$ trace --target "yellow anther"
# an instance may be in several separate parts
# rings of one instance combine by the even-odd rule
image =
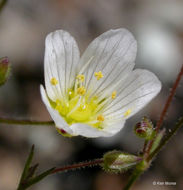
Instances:
[[[84,95],[86,91],[87,90],[83,87],[85,86],[82,86],[77,89],[77,93],[80,95]]]
[[[132,110],[130,109],[129,109],[124,113],[124,117],[126,117],[131,114]]]
[[[85,77],[84,75],[80,74],[79,75],[78,74],[76,78],[82,82],[84,81]]]
[[[54,85],[58,84],[58,81],[54,76],[50,81],[52,85]]]
[[[113,100],[114,98],[115,100],[117,93],[116,91],[113,91],[111,96]]]
[[[98,115],[97,118],[97,120],[102,122],[103,120],[104,122],[104,116],[102,115]]]
[[[94,73],[94,74],[97,80],[101,80],[99,79],[103,78],[103,75],[101,71],[97,72]]]

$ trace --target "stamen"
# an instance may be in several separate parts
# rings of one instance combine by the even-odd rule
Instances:
[[[80,107],[81,100],[81,96],[78,101],[77,102],[77,103],[74,107],[67,115],[67,117],[68,117]]]
[[[117,93],[116,91],[113,91],[111,96],[113,100],[114,98],[115,100]]]
[[[64,107],[61,101],[62,100],[57,99],[55,102],[56,106],[55,104],[55,110],[57,110],[60,114],[62,112]]]
[[[84,81],[85,77],[84,75],[80,74],[79,75],[78,74],[76,78],[82,82]]]
[[[80,71],[80,73],[84,73],[86,69],[88,69],[89,66],[94,57],[93,55],[86,63],[82,68]]]
[[[87,90],[83,87],[85,86],[82,86],[77,89],[77,93],[80,95],[84,95],[86,91]]]
[[[56,101],[56,105],[55,109],[59,111],[60,109],[61,111],[62,106],[61,101],[57,99]]]
[[[94,75],[98,81],[99,80],[104,77],[103,76],[103,75],[101,71],[97,72],[95,72]]]
[[[104,121],[104,116],[102,115],[98,115],[97,118],[98,121]]]
[[[57,85],[58,83],[58,81],[54,76],[50,81],[52,85]]]
[[[132,110],[130,109],[129,109],[124,113],[124,117],[126,117],[131,114]]]

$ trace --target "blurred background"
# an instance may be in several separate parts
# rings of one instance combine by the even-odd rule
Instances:
[[[177,0],[68,0],[9,0],[6,6],[0,14],[0,57],[8,56],[12,65],[12,70],[10,79],[4,86],[0,88],[0,117],[6,117],[23,119],[46,120],[51,119],[47,111],[40,98],[39,86],[44,83],[43,67],[44,47],[44,41],[47,34],[57,29],[67,30],[75,37],[82,52],[95,37],[108,30],[123,27],[129,29],[137,39],[138,45],[138,51],[136,63],[136,68],[144,68],[153,71],[163,83],[163,88],[160,94],[144,109],[128,121],[122,131],[116,135],[110,138],[85,139],[81,137],[65,138],[58,134],[54,127],[36,126],[16,126],[0,125],[0,190],[12,190],[16,189],[27,155],[32,144],[35,144],[36,149],[34,162],[40,162],[40,172],[53,166],[60,166],[73,163],[102,157],[103,153],[115,149],[117,149],[131,153],[136,153],[142,148],[142,140],[137,138],[133,132],[133,127],[144,115],[150,117],[154,123],[158,119],[168,93],[178,73],[183,62],[183,50],[182,46],[183,38],[183,0]],[[142,177],[135,186],[134,190],[162,190],[183,189],[183,130],[179,130],[177,134],[167,146],[158,156],[156,161],[152,163],[152,167]],[[100,168],[85,168],[87,169],[78,170],[50,176],[46,178],[40,183],[29,189],[34,190],[71,190],[75,189],[84,190],[121,190],[130,174],[112,175],[105,173]],[[164,126],[169,130],[182,114],[183,98],[183,80],[182,80],[167,116]],[[176,182],[177,186],[153,186],[152,181],[163,181]]]

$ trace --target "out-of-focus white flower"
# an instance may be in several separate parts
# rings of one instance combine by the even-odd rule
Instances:
[[[133,70],[135,62],[137,47],[136,41],[130,32],[125,29],[116,29],[107,31],[95,39],[88,47],[81,58],[77,44],[72,36],[67,31],[59,30],[49,34],[46,38],[46,44],[44,66],[46,90],[41,85],[41,91],[42,99],[55,123],[57,129],[63,136],[74,136],[79,135],[89,137],[111,136],[117,133],[124,126],[125,120],[132,116],[142,108],[153,98],[157,95],[161,88],[161,84],[157,77],[152,73],[146,70],[139,69]]]

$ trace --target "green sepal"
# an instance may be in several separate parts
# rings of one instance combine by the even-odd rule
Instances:
[[[109,152],[105,154],[104,154],[103,158],[104,162],[103,161],[102,167],[104,170],[104,171],[112,173],[120,173],[124,172],[133,167],[142,160],[142,158],[137,156],[126,153],[119,151],[114,150],[114,151]]]

